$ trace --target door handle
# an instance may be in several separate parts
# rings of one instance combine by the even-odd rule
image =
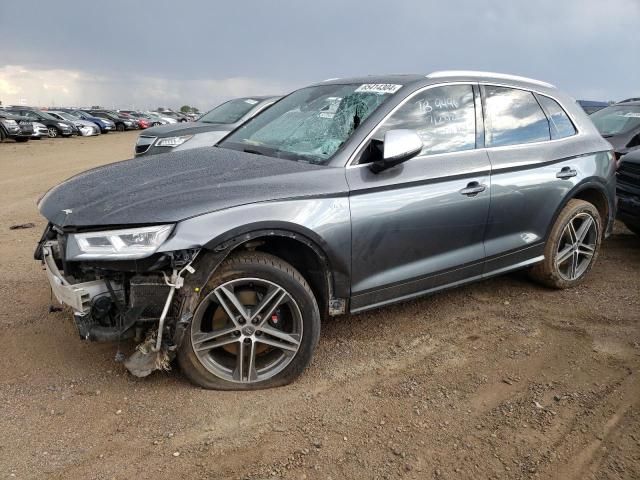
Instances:
[[[570,167],[563,167],[556,175],[557,178],[562,179],[569,179],[569,178],[577,176],[577,171],[574,169]]]
[[[468,184],[467,187],[459,191],[460,194],[468,196],[475,196],[480,193],[484,191],[486,189],[486,185],[481,184],[477,181],[473,181]]]

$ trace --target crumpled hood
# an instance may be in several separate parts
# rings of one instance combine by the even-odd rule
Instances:
[[[230,125],[220,124],[215,124],[196,122],[185,122],[173,124],[163,125],[149,128],[144,131],[143,135],[148,136],[156,136],[162,138],[176,136],[189,135],[212,131],[229,131],[235,127],[235,124]]]
[[[250,203],[299,197],[322,196],[348,192],[344,169],[309,164],[220,148],[205,147],[184,151],[149,156],[110,164],[84,172],[65,181],[47,192],[38,205],[42,215],[55,224],[61,226],[90,227],[141,224],[173,223],[184,219],[227,208]]]

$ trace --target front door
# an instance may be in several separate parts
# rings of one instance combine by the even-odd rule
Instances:
[[[427,88],[413,95],[379,126],[372,138],[372,143],[365,146],[356,158],[357,165],[347,166],[346,173],[350,189],[350,204],[352,224],[352,293],[351,310],[355,311],[410,297],[481,275],[485,255],[483,241],[489,208],[490,188],[490,163],[485,150],[477,150],[476,122],[482,122],[482,115],[476,115],[477,91],[472,85],[456,84]],[[423,149],[418,156],[400,165],[376,174],[369,170],[367,153],[373,144],[382,140],[386,131],[401,128],[415,129],[423,140]]]

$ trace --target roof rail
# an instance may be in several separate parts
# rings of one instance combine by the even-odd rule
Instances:
[[[453,70],[447,71],[438,71],[430,73],[426,77],[431,79],[434,78],[439,78],[453,76],[478,77],[487,77],[531,83],[551,88],[556,88],[555,86],[549,83],[538,80],[516,75],[507,74],[492,72],[475,71]]]

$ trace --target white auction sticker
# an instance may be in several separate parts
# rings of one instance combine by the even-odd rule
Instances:
[[[357,88],[354,92],[367,93],[388,94],[392,94],[398,91],[403,85],[391,84],[363,84]]]

